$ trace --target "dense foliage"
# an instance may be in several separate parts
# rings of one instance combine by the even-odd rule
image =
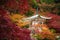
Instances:
[[[3,7],[11,12],[19,12],[21,14],[27,13],[25,12],[29,10],[28,0],[0,0],[0,6],[4,5],[3,6]]]
[[[22,29],[14,24],[11,20],[9,16],[9,12],[7,15],[7,11],[3,10],[5,9],[0,8],[0,40],[31,40],[30,35],[30,31],[27,29]]]

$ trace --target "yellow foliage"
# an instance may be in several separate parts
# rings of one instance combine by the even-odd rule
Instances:
[[[22,18],[26,17],[23,15],[17,14],[13,14],[9,17],[11,17],[12,21],[16,23],[17,26],[22,26],[26,24],[26,22],[25,24],[23,20],[22,22]]]
[[[22,19],[23,17],[24,19],[24,16],[19,14],[14,14],[10,16],[12,17],[10,18],[14,21],[17,21]]]

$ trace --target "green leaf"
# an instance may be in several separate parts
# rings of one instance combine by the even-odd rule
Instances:
[[[37,4],[36,0],[32,0],[32,6],[33,8],[37,8],[38,6],[38,2]]]
[[[54,29],[50,29],[51,32],[55,33],[57,31]]]
[[[32,2],[33,4],[37,4],[36,0],[32,0]]]
[[[41,3],[45,3],[49,4],[54,3],[54,0],[41,0]]]
[[[26,25],[21,28],[29,28],[29,25]]]
[[[37,40],[42,40],[40,36],[40,34],[39,36],[38,34],[34,36]]]
[[[44,38],[43,40],[50,40],[48,38]]]
[[[29,16],[33,16],[34,12],[30,11],[28,11],[25,15],[29,17]]]

